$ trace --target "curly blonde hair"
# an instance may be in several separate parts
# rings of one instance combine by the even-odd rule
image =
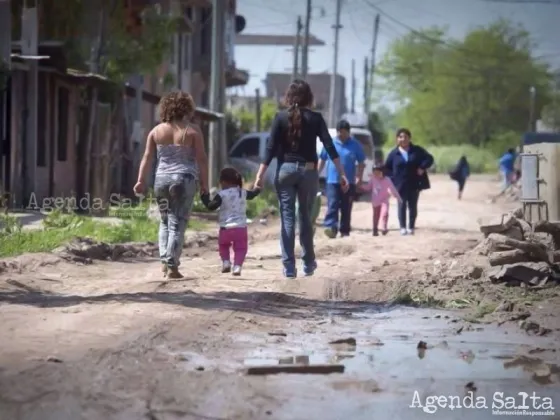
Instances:
[[[161,122],[171,122],[181,120],[187,117],[190,118],[193,116],[196,106],[194,101],[191,95],[185,92],[179,91],[174,91],[162,97],[159,104],[159,109]]]

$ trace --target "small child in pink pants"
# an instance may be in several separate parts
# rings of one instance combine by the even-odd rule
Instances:
[[[390,196],[393,195],[400,202],[402,200],[391,179],[384,175],[384,167],[381,165],[375,165],[373,169],[373,173],[368,184],[361,188],[365,191],[370,191],[373,210],[373,236],[379,236],[379,221],[382,220],[382,234],[385,235],[388,233],[388,225],[389,203]]]
[[[248,249],[248,240],[246,206],[246,200],[251,200],[259,194],[261,190],[256,189],[252,191],[243,190],[243,180],[241,174],[233,168],[229,167],[222,169],[220,176],[220,183],[221,189],[211,200],[208,193],[202,195],[201,198],[204,205],[210,210],[214,210],[219,209],[218,219],[219,223],[219,252],[222,262],[222,273],[227,273],[231,272],[235,276],[241,275],[241,271]],[[230,251],[233,247],[234,258],[232,270]]]

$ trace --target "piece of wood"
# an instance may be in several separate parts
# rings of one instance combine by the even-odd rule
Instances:
[[[523,251],[516,249],[512,250],[504,251],[498,251],[494,252],[489,255],[489,262],[491,267],[499,266],[507,264],[512,264],[532,261],[533,259]]]
[[[542,220],[534,224],[534,232],[541,233],[546,233],[550,234],[553,238],[556,249],[560,249],[560,227],[558,224],[549,222],[549,221]]]
[[[337,364],[311,365],[289,365],[279,365],[259,366],[249,367],[246,372],[247,375],[268,375],[284,373],[297,374],[321,374],[344,373],[345,369],[344,365]]]
[[[512,227],[516,225],[516,218],[511,214],[505,214],[497,218],[493,218],[490,220],[479,219],[478,221],[480,225],[479,229],[483,234],[488,235],[494,233],[499,233],[507,230]]]
[[[503,246],[523,251],[536,260],[551,262],[552,258],[549,254],[545,245],[541,243],[525,241],[521,241],[499,234],[493,233],[488,236],[489,241],[496,246]]]

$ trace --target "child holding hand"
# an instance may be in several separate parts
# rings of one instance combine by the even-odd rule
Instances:
[[[383,165],[376,164],[373,169],[373,173],[368,184],[362,187],[362,190],[371,192],[371,199],[373,210],[373,236],[379,236],[379,222],[382,221],[382,234],[385,235],[388,233],[388,225],[389,203],[390,196],[393,195],[400,203],[402,200],[391,179],[385,176]]]
[[[246,207],[246,201],[254,199],[260,192],[259,188],[249,192],[243,188],[243,180],[241,174],[233,168],[229,167],[221,170],[219,181],[221,189],[211,200],[208,193],[202,194],[201,199],[204,205],[210,210],[214,210],[219,209],[218,215],[219,227],[219,252],[222,262],[222,273],[227,273],[231,272],[235,276],[240,276],[242,267],[248,250],[248,241]],[[232,271],[230,251],[233,247],[234,258]]]

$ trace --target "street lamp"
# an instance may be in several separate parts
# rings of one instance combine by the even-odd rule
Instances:
[[[534,132],[535,130],[534,118],[535,112],[536,87],[532,86],[531,86],[529,90],[530,94],[530,103],[529,116],[528,131],[530,132]]]

